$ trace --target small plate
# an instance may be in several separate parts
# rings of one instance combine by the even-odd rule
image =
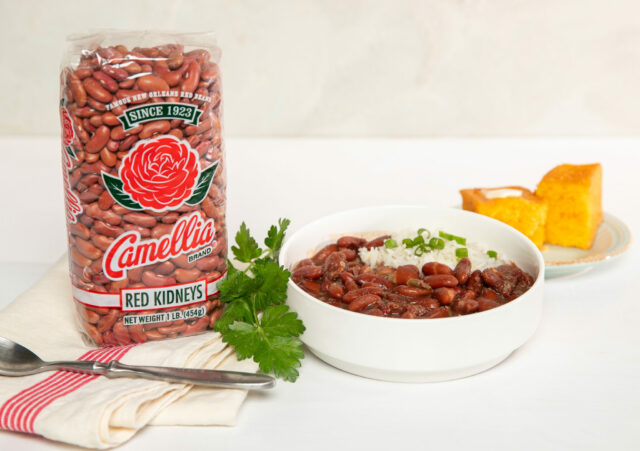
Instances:
[[[618,256],[628,249],[631,241],[631,234],[629,228],[619,219],[608,213],[603,213],[603,221],[598,230],[592,247],[587,250],[571,247],[564,247],[552,245],[544,245],[542,253],[545,261],[545,278],[552,278],[574,274],[584,271],[598,265],[609,261]]]

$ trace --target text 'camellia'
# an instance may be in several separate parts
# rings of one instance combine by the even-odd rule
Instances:
[[[202,248],[207,245],[215,246],[215,224],[212,218],[204,220],[199,213],[196,212],[177,221],[170,234],[157,239],[142,240],[139,232],[131,231],[120,235],[110,246],[105,253],[103,261],[103,272],[110,278],[114,280],[121,280],[125,278],[127,270],[165,261]]]

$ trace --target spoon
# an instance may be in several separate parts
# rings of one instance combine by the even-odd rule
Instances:
[[[127,365],[115,360],[105,363],[94,361],[63,361],[45,362],[29,349],[11,340],[0,337],[0,376],[22,376],[34,374],[41,372],[57,370],[102,375],[108,378],[139,378],[197,385],[202,386],[223,388],[262,389],[275,387],[275,379],[271,376],[241,372],[168,367]]]

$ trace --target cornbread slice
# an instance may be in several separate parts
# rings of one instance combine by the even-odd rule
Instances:
[[[564,164],[554,168],[544,176],[538,185],[536,195],[545,200],[549,206],[546,227],[546,241],[551,244],[563,246],[573,246],[584,249],[588,249],[592,246],[598,227],[602,221],[602,209],[601,205],[602,187],[602,169],[600,164],[576,165]]]
[[[540,249],[545,239],[545,222],[547,215],[547,206],[545,202],[526,188],[518,186],[506,186],[508,187],[466,189],[460,190],[463,203],[463,209],[488,216],[512,226],[528,237]]]

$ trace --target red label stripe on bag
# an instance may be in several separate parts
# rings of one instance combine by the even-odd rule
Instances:
[[[134,290],[130,288],[123,289],[120,293],[106,293],[87,290],[81,288],[75,285],[72,286],[74,300],[90,307],[103,308],[118,308],[127,311],[132,309],[123,308],[125,304],[122,299],[122,292],[126,290]],[[201,284],[206,286],[206,298],[220,293],[216,285],[227,276],[226,269],[220,276],[213,280],[209,280],[203,279],[198,281],[181,284],[176,284],[160,287],[148,287],[135,289],[135,291],[146,291],[153,293],[163,289],[167,291]],[[176,308],[176,305],[154,305],[147,308],[151,310]],[[207,299],[203,298],[193,302],[203,302]]]
[[[54,401],[76,390],[100,376],[63,371],[57,371],[42,381],[18,393],[6,401],[0,408],[0,429],[30,433],[34,433],[34,423],[40,412]],[[94,360],[102,362],[121,359],[134,345],[123,346],[93,350],[86,353],[76,360]]]

